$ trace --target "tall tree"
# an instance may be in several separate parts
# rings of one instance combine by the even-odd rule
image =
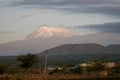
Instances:
[[[30,68],[38,65],[39,64],[39,60],[38,56],[34,54],[29,53],[26,55],[19,55],[16,60],[20,62],[20,65],[18,66],[25,68]]]

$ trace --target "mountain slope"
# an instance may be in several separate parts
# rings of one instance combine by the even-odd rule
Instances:
[[[120,45],[114,45],[104,46],[97,44],[93,43],[89,44],[91,43],[87,44],[89,43],[85,44],[66,44],[53,48],[49,49],[37,54],[40,58],[41,59],[44,61],[44,59],[47,52],[48,60],[48,64],[52,65],[50,64],[54,63],[52,64],[77,64],[88,61],[95,60],[103,59],[103,58],[107,61],[111,61],[120,62],[120,57],[119,59],[120,54]],[[116,52],[116,48],[119,49],[119,51]],[[109,51],[108,49],[109,47]]]
[[[39,54],[44,54],[48,52],[49,55],[68,55],[73,54],[71,55],[78,54],[93,54],[102,53],[106,53],[106,48],[103,46],[98,44],[92,43],[88,43],[90,44],[67,44],[55,47],[56,48],[47,49],[49,50],[44,51],[41,53]]]
[[[64,28],[60,28],[46,27],[41,27],[37,29],[26,37],[26,39],[31,39],[40,38],[44,38],[57,37],[70,37],[76,35],[74,34],[68,30]]]
[[[108,45],[106,48],[109,52],[110,53],[120,53],[120,44],[110,44],[112,45]]]
[[[84,62],[93,60],[100,59],[104,57],[105,60],[112,61],[120,62],[120,57],[119,59],[120,54],[120,45],[113,44],[108,46],[103,46],[99,44],[91,43],[87,44],[89,43],[85,44],[66,44],[59,46],[58,46],[54,48],[49,49],[37,54],[39,56],[40,60],[40,64],[43,65],[43,61],[44,63],[46,53],[48,52],[48,58],[47,62],[49,62],[46,64],[50,65],[61,64],[78,64]],[[0,56],[0,61],[1,63],[8,62],[15,62],[16,57],[14,56]],[[119,50],[119,52],[117,51],[116,53],[116,49]]]
[[[118,38],[119,34],[114,34],[104,33],[100,33],[92,34],[81,36],[74,35],[73,33],[69,32],[69,30],[65,31],[63,30],[59,30],[59,27],[57,32],[55,29],[52,33],[51,30],[48,30],[44,33],[46,34],[40,35],[41,34],[45,32],[43,31],[42,33],[41,29],[37,34],[33,33],[30,36],[23,40],[20,40],[7,43],[1,44],[0,45],[0,55],[17,55],[21,54],[34,53],[39,53],[45,50],[56,47],[57,46],[64,44],[74,44],[89,43],[97,43],[103,45],[116,44],[120,44],[120,40],[119,36]],[[51,31],[50,32],[52,36],[48,35],[47,35],[49,31]],[[37,31],[39,31],[40,28],[39,27]],[[59,31],[61,31],[60,35],[59,33],[58,35]],[[35,35],[38,35],[36,38]],[[63,32],[64,34],[61,33]],[[35,34],[34,36],[32,35]]]
[[[42,55],[46,53],[48,53],[48,55],[74,55],[78,54],[76,55],[83,54],[81,55],[90,54],[112,54],[110,53],[115,54],[120,54],[120,45],[112,44],[113,45],[103,46],[99,44],[92,43],[88,43],[86,44],[66,44],[52,48],[44,51],[38,54],[38,55]]]

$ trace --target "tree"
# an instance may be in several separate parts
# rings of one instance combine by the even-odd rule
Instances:
[[[95,62],[95,64],[93,68],[93,70],[97,71],[101,72],[100,71],[104,70],[105,66],[102,62]]]
[[[80,67],[77,67],[69,70],[74,74],[82,74],[82,70],[83,68],[79,66]]]
[[[30,68],[38,65],[39,61],[39,60],[38,56],[34,54],[29,53],[26,55],[19,55],[16,60],[20,62],[21,64],[18,66],[25,68]]]
[[[120,64],[119,64],[113,68],[112,73],[115,74],[120,74]]]
[[[101,61],[94,61],[92,65],[91,66],[87,66],[86,69],[88,75],[93,72],[98,72],[99,73],[105,69],[105,66],[103,62]]]
[[[95,71],[99,71],[99,72],[105,69],[105,63],[109,61],[105,59],[107,58],[103,57],[101,58],[100,58],[97,60],[93,61],[94,63],[93,70]]]
[[[7,64],[0,64],[0,74],[3,74],[7,72],[9,65]]]

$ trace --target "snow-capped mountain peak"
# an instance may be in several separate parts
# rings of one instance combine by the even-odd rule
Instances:
[[[60,28],[50,27],[43,26],[41,27],[40,27],[27,36],[26,39],[31,39],[40,38],[44,38],[57,37],[70,37],[76,35],[70,31],[69,30],[64,28]]]

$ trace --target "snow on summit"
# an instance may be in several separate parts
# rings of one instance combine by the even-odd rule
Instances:
[[[63,28],[60,28],[50,27],[42,26],[44,27],[40,27],[27,36],[26,39],[31,39],[40,38],[44,38],[57,37],[70,37],[76,35],[67,29]]]

